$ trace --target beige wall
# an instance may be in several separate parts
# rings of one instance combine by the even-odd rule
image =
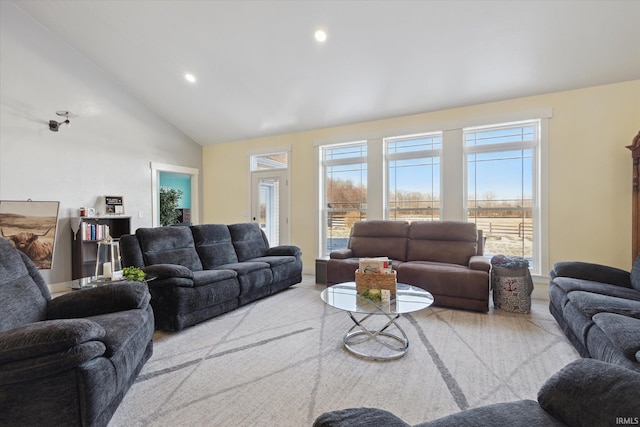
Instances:
[[[548,180],[549,265],[562,260],[580,260],[603,263],[627,269],[631,267],[631,152],[625,148],[640,129],[640,81],[636,81],[544,95],[351,125],[229,143],[205,147],[203,151],[203,223],[229,223],[247,221],[249,217],[249,169],[248,154],[253,151],[273,147],[291,146],[291,192],[292,198],[291,241],[302,248],[305,272],[312,273],[317,252],[317,169],[314,143],[327,141],[346,142],[373,135],[392,135],[393,131],[420,128],[436,130],[443,125],[471,120],[503,116],[518,112],[551,108],[553,116],[549,121]]]

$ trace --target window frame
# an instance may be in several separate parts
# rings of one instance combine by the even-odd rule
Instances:
[[[464,177],[464,218],[468,222],[469,202],[469,154],[492,153],[531,149],[531,164],[531,188],[532,192],[531,196],[532,232],[532,252],[533,264],[530,268],[532,274],[537,275],[541,274],[546,265],[543,261],[545,257],[541,252],[543,231],[542,208],[547,204],[543,202],[541,167],[542,149],[546,127],[546,121],[542,118],[523,120],[485,125],[468,127],[462,129],[461,143],[463,147]],[[474,131],[523,127],[535,123],[537,137],[535,141],[523,141],[470,146],[466,146],[466,134]]]
[[[326,184],[328,179],[327,174],[327,168],[332,166],[363,165],[368,175],[369,171],[368,156],[368,140],[359,140],[350,142],[330,144],[319,146],[319,162],[320,166],[319,183],[319,227],[319,251],[320,257],[326,257],[330,254],[327,250],[328,244],[328,221],[330,209],[327,206],[327,191]],[[340,159],[326,159],[328,150],[346,148],[351,147],[364,147],[366,155],[357,157],[352,157]],[[368,207],[365,202],[365,206],[356,210],[367,216]],[[363,183],[366,187],[368,193],[368,187],[366,179]]]
[[[443,208],[442,210],[443,174],[442,160],[443,154],[443,142],[444,136],[442,131],[435,131],[409,135],[389,137],[383,139],[384,165],[384,219],[390,219],[392,210],[390,206],[391,192],[391,162],[398,160],[410,160],[432,158],[438,158],[439,171],[438,173],[439,179],[438,198],[439,196],[438,207],[438,218],[442,221]],[[415,140],[422,138],[430,138],[432,137],[439,137],[440,141],[439,148],[434,148],[414,151],[390,153],[389,150],[390,143]]]
[[[359,132],[348,135],[334,135],[313,140],[317,168],[315,176],[318,205],[316,217],[317,254],[325,255],[323,248],[327,236],[320,231],[326,218],[321,215],[322,202],[322,165],[320,154],[322,146],[338,144],[347,141],[364,141],[368,142],[367,161],[367,219],[372,220],[389,218],[386,214],[386,166],[384,158],[385,152],[383,139],[406,135],[412,135],[442,131],[442,136],[440,208],[442,221],[467,221],[467,167],[462,132],[464,128],[487,126],[493,124],[540,120],[539,145],[537,151],[537,165],[534,169],[536,176],[539,225],[535,231],[533,249],[539,260],[537,269],[531,273],[535,283],[548,283],[549,259],[549,173],[550,119],[554,116],[552,107],[541,107],[517,111],[505,111],[479,116],[452,117],[448,120],[434,122],[410,123],[405,127],[387,126],[370,131]]]

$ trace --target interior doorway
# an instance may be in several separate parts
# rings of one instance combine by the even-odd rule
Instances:
[[[189,192],[189,198],[190,208],[189,215],[191,224],[199,224],[199,170],[194,168],[185,167],[151,162],[150,166],[152,171],[152,226],[156,227],[160,226],[159,192],[161,185],[161,178],[173,176],[179,178],[183,186],[188,186]]]
[[[173,225],[191,225],[191,175],[182,173],[159,171],[159,190],[166,189],[171,189],[179,191],[181,194],[176,207],[177,217]]]

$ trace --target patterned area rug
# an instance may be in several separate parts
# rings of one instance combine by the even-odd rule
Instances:
[[[579,356],[566,339],[550,314],[545,301],[533,300],[531,314],[516,314],[493,309],[487,314],[433,307],[404,316],[398,321],[410,339],[409,352],[400,359],[383,362],[366,360],[355,356],[343,349],[342,336],[353,325],[346,313],[326,305],[320,299],[321,286],[314,285],[312,276],[305,276],[304,282],[280,293],[177,333],[156,332],[153,355],[124,399],[109,426],[310,426],[318,415],[326,411],[362,406],[383,408],[414,424],[485,404],[524,399],[536,399],[538,389],[549,376]]]

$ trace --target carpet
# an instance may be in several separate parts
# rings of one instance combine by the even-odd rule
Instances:
[[[302,284],[177,333],[155,332],[154,352],[111,420],[109,426],[310,426],[315,418],[325,411],[364,406],[389,410],[412,424],[434,419],[462,410],[493,403],[536,398],[538,390],[546,379],[569,362],[579,357],[550,314],[545,301],[533,300],[531,314],[516,314],[493,309],[487,314],[433,307],[404,316],[398,320],[410,339],[409,352],[398,360],[382,362],[360,359],[343,349],[342,336],[352,324],[346,313],[328,306],[319,299],[322,286],[314,285],[312,276],[306,276]]]

